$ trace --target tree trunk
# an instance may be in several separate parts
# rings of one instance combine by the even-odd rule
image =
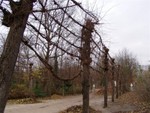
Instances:
[[[109,49],[105,47],[103,48],[105,52],[103,57],[104,57],[103,63],[104,69],[104,76],[103,74],[104,78],[104,108],[108,107],[107,106],[108,96],[108,53]]]
[[[94,24],[90,21],[92,20],[87,19],[89,20],[86,20],[86,25],[85,23],[86,28],[83,27],[82,32],[82,37],[81,41],[83,45],[82,44],[81,55],[81,60],[83,68],[83,78],[82,85],[83,91],[82,89],[83,97],[83,112],[81,113],[89,113],[89,89],[90,85],[89,83],[90,69],[90,65],[91,61],[90,54],[91,52],[90,43],[92,36],[92,32],[94,28]],[[89,29],[86,29],[87,28]]]
[[[83,81],[82,85],[83,89],[83,113],[89,113],[89,88],[90,84],[89,83],[89,74],[90,76],[89,66],[85,65],[83,67],[84,72],[83,70]]]
[[[122,92],[122,75],[120,73],[120,66],[118,72],[119,75],[119,79],[118,84],[119,82],[118,86],[119,84],[118,88],[119,86],[118,91],[118,96],[121,96]]]
[[[114,60],[116,59],[112,59],[112,102],[114,102],[115,89],[114,78]]]
[[[26,25],[29,14],[30,13],[26,11],[31,11],[32,7],[32,3],[31,0],[24,0],[24,3],[22,0],[22,8],[18,10],[20,10],[22,9],[22,11],[19,16],[18,14],[14,19],[12,23],[11,23],[9,32],[4,47],[2,54],[0,58],[0,113],[4,113],[4,110],[6,105],[7,99],[9,92],[10,87],[11,85],[12,77],[14,70],[15,65],[19,51],[21,40],[23,36],[23,35]],[[25,6],[26,6],[26,10],[23,9],[24,7]],[[16,13],[21,12],[17,10]],[[18,16],[20,17],[18,18],[17,16]]]
[[[30,63],[29,66],[29,86],[30,94],[30,98],[36,99],[33,97],[35,97],[33,93],[34,82],[33,77],[33,73],[32,69],[33,63]]]
[[[120,77],[119,80],[119,95],[117,96],[121,96],[122,92],[122,82],[120,81],[122,81]]]
[[[119,73],[120,69],[120,65],[118,65],[117,69],[118,73],[117,71],[116,82],[116,98],[118,98],[119,94],[119,75],[120,71]]]

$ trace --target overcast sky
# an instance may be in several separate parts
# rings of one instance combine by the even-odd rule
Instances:
[[[105,42],[110,49],[110,52],[112,56],[116,54],[120,51],[125,48],[134,54],[140,63],[145,65],[150,64],[150,0],[85,0],[84,5],[85,4],[90,7],[92,6],[94,11],[102,16],[104,16],[102,20],[103,24],[102,31],[102,36],[105,41]]]
[[[101,28],[102,37],[109,48],[110,50],[110,54],[113,56],[125,48],[131,52],[133,53],[141,64],[147,65],[148,63],[150,66],[150,0],[77,0],[83,2],[83,5],[85,5],[89,7],[89,9],[95,11],[99,16],[103,17],[102,21],[103,25]],[[3,32],[4,28],[2,27],[0,28],[1,32]]]

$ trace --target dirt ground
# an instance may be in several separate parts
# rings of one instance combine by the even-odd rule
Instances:
[[[59,99],[43,100],[43,102],[42,103],[30,104],[8,104],[6,107],[5,113],[59,113],[59,112],[64,110],[72,106],[79,105],[83,104],[82,103],[82,95],[79,95],[75,96],[69,96]],[[110,101],[111,99],[109,96],[108,107],[108,108],[103,109],[103,96],[99,95],[94,95],[96,94],[92,93],[90,95],[90,106],[96,110],[99,110],[103,112],[101,113],[114,113],[120,111],[131,111],[136,109],[137,108],[133,105],[127,104],[121,104],[120,102],[116,101],[113,103]]]

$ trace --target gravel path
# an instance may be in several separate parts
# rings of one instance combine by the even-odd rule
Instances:
[[[82,103],[82,95],[78,95],[76,96],[68,96],[61,99],[49,100],[45,100],[41,103],[31,104],[23,104],[7,105],[5,111],[5,113],[58,113],[60,111],[67,109],[69,107],[76,105],[81,105]],[[135,107],[130,105],[120,105],[117,103],[116,102],[114,103],[109,102],[108,107],[109,108],[103,109],[103,96],[99,96],[92,94],[90,96],[90,106],[91,106],[97,110],[101,110],[102,112],[103,113],[113,113],[117,111],[122,111],[120,110],[126,111],[130,110],[135,109]]]
[[[45,100],[41,103],[32,104],[28,104],[14,105],[7,105],[6,108],[5,113],[58,113],[58,112],[67,108],[73,105],[77,105],[81,104],[81,98],[82,100],[81,96],[68,96],[70,97],[66,97],[62,99],[50,100]]]

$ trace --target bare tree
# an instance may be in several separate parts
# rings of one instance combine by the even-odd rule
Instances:
[[[28,39],[26,36],[26,40],[29,40],[32,44],[31,46],[37,51],[39,52],[40,56],[42,56],[47,63],[51,65],[54,69],[54,72],[57,76],[59,69],[58,63],[59,57],[63,56],[65,52],[62,52],[57,46],[60,46],[60,48],[65,48],[61,45],[63,44],[67,47],[68,44],[64,41],[64,39],[68,41],[70,34],[62,27],[66,27],[70,28],[70,25],[72,28],[71,20],[61,9],[59,10],[55,10],[48,12],[48,11],[35,14],[32,15],[31,19],[35,21],[33,22],[28,22],[28,29],[31,34],[29,34]],[[56,89],[55,86],[59,80],[57,80],[53,77],[51,75],[49,71],[49,69],[45,69],[43,79],[43,83],[44,91],[48,94],[50,93],[50,89]],[[53,0],[49,0],[49,3],[48,1],[44,1],[39,4],[41,4],[40,7],[51,8],[58,8],[59,6],[54,4],[54,2]],[[72,8],[70,8],[66,7],[70,4],[68,0],[64,9],[70,15],[74,14],[73,13],[73,12]],[[59,1],[59,5],[65,4],[65,1]],[[31,38],[35,40],[33,42],[31,39]],[[44,36],[41,36],[41,34],[44,34]],[[56,47],[53,43],[54,43],[57,45]],[[38,22],[38,27],[36,27],[37,25]],[[53,62],[49,62],[52,61],[53,58]],[[51,85],[50,83],[51,81]]]
[[[83,28],[82,31],[82,35],[81,39],[82,37],[81,41],[83,45],[82,44],[81,53],[81,61],[83,68],[83,80],[82,84],[83,92],[83,113],[89,113],[89,89],[90,85],[89,81],[90,71],[90,64],[92,60],[91,61],[90,54],[91,54],[90,41],[92,37],[92,33],[94,28],[94,25],[91,20],[88,19],[88,21],[87,19],[85,25],[88,29]]]
[[[116,98],[120,97],[119,96],[119,84],[120,72],[120,65],[117,65],[117,69],[116,78]]]
[[[135,75],[136,77],[137,64],[138,64],[136,60],[131,53],[130,53],[126,50],[122,50],[124,51],[120,52],[116,58],[116,62],[120,65],[120,69],[118,71],[119,74],[120,72],[119,77],[119,94],[120,94],[130,91],[130,84],[133,83],[133,79]]]
[[[115,74],[114,76],[115,70],[115,59],[111,59],[111,74],[112,80],[111,78],[112,91],[112,102],[114,102],[115,90],[115,82],[114,84],[115,80],[115,76],[114,78]]]
[[[108,53],[109,49],[105,47],[103,48],[105,52],[103,58],[103,66],[104,70],[103,74],[104,78],[104,108],[108,107],[107,106],[108,96]]]
[[[21,41],[31,49],[53,76],[60,80],[65,81],[73,80],[81,74],[82,70],[81,70],[73,76],[68,78],[63,78],[54,71],[54,67],[49,61],[50,57],[55,58],[55,54],[54,50],[57,50],[57,56],[62,56],[62,54],[67,55],[73,58],[81,61],[83,72],[83,113],[89,113],[89,87],[90,65],[93,60],[89,55],[98,57],[101,52],[101,47],[105,46],[100,35],[94,28],[94,24],[98,23],[97,17],[93,15],[90,11],[85,10],[79,3],[74,0],[67,0],[66,2],[55,0],[38,0],[33,8],[33,3],[37,1],[33,0],[21,0],[16,2],[12,0],[8,1],[3,0],[0,3],[0,8],[4,14],[2,24],[10,28],[10,29],[0,60],[0,103],[0,112],[3,113],[5,107],[10,86],[11,85],[12,75],[18,54]],[[71,14],[69,9],[73,9],[77,8],[83,12],[89,19],[86,20],[85,25],[83,24],[84,18],[80,22],[76,16]],[[26,27],[26,23],[28,26],[28,32],[25,32],[25,36],[23,36]],[[94,32],[97,37],[95,38],[92,37],[92,32]],[[9,10],[7,10],[7,6],[11,6]],[[30,13],[30,18],[28,22],[27,21]],[[64,46],[61,45],[61,42],[63,42]],[[30,32],[30,35],[27,34]]]
[[[34,0],[22,0],[18,2],[14,2],[13,0],[7,1],[7,2],[10,7],[11,12],[10,12],[5,8],[1,4],[5,1],[2,0],[0,5],[0,9],[1,9],[3,13],[3,17],[2,24],[10,28],[6,41],[3,51],[0,58],[0,96],[0,112],[3,113],[7,100],[8,94],[11,84],[12,76],[17,58],[19,51],[20,45],[24,32],[28,18],[29,15],[32,10],[33,4],[36,1]]]

